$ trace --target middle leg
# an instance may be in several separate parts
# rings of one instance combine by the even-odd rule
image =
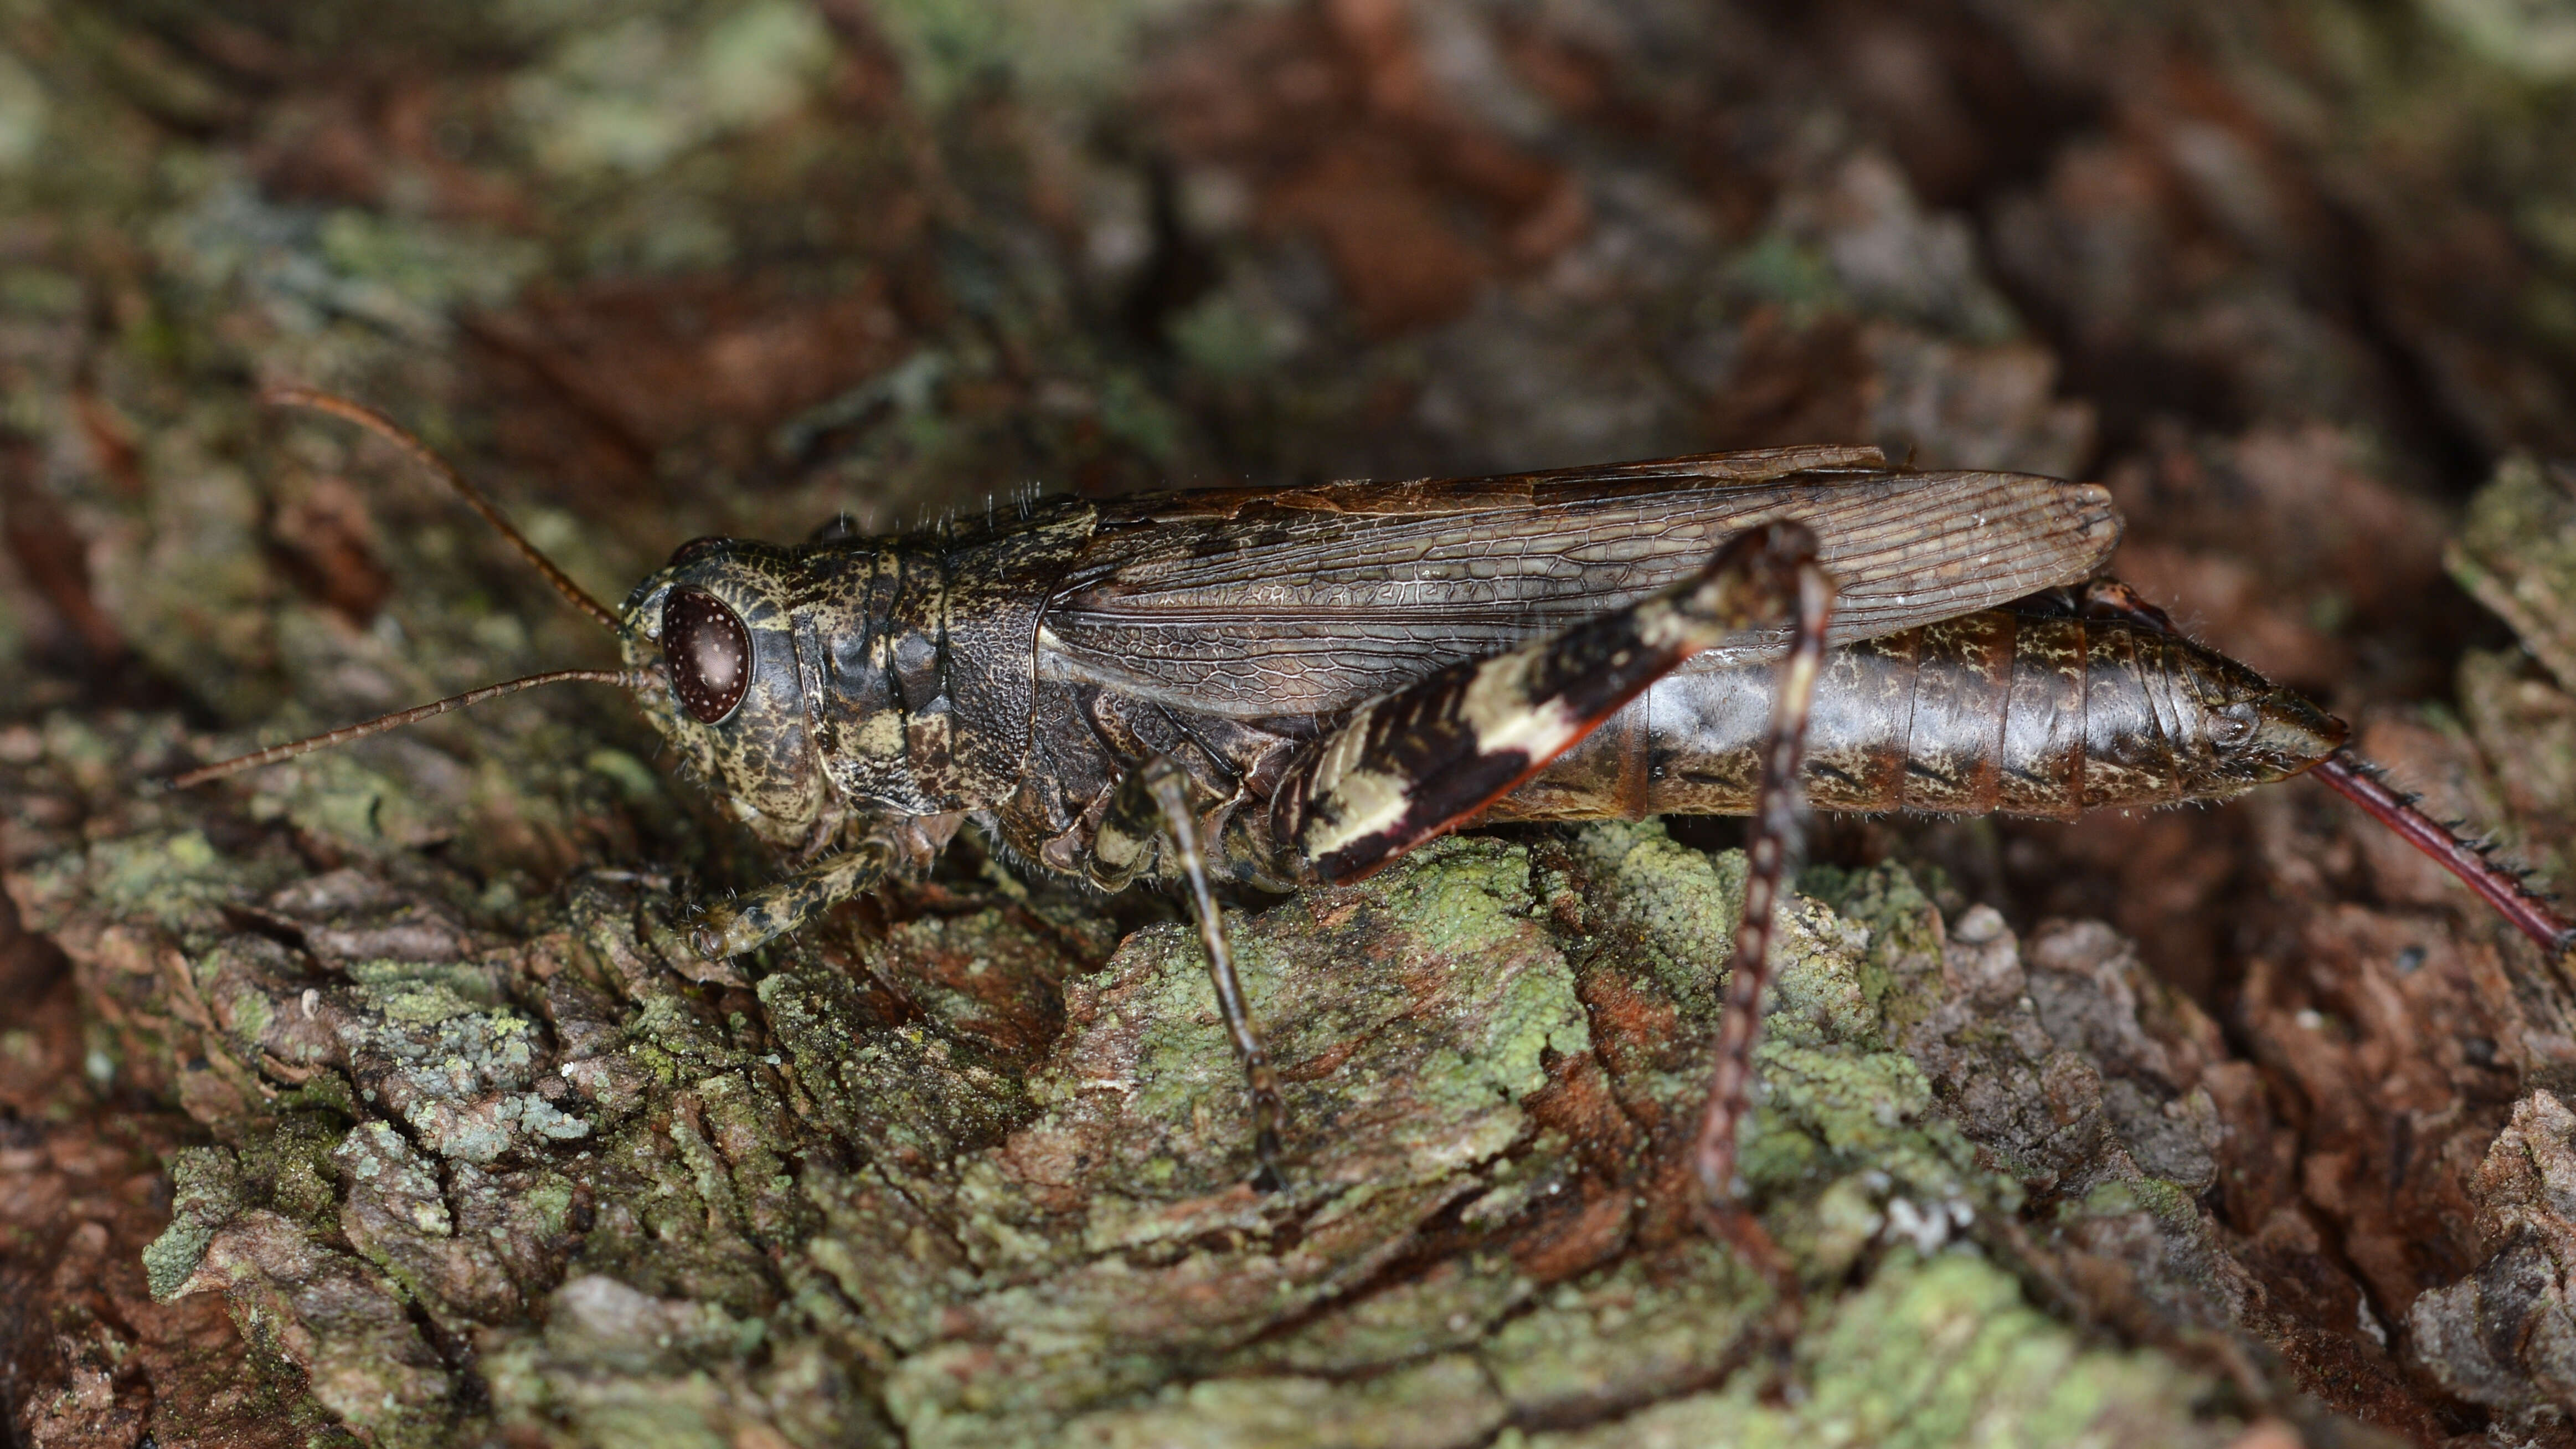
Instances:
[[[1187,772],[1169,756],[1157,755],[1136,766],[1119,784],[1092,843],[1096,880],[1113,889],[1145,870],[1160,849],[1169,849],[1171,870],[1180,876],[1208,961],[1210,977],[1221,1014],[1245,1074],[1253,1127],[1256,1168],[1251,1184],[1260,1192],[1275,1192],[1285,1184],[1278,1167],[1280,1103],[1275,1073],[1245,999],[1209,879],[1208,858]]]

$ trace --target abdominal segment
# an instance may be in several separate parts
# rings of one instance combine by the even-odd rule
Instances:
[[[2201,715],[2182,657],[2196,645],[2122,623],[1985,611],[1835,649],[1829,653],[1813,701],[1803,777],[1811,805],[1822,810],[1999,814],[2064,819],[2101,806],[2169,803],[2215,792],[2194,789],[2192,729]],[[1750,813],[1772,708],[1773,664],[1724,662],[1674,671],[1492,809],[1495,821]]]

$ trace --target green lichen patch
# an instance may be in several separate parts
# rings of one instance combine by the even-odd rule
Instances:
[[[1364,1374],[1381,1365],[1431,1353],[1472,1348],[1504,1318],[1527,1303],[1537,1287],[1507,1252],[1491,1251],[1444,1260],[1421,1273],[1359,1297],[1344,1308],[1300,1324],[1292,1332],[1263,1338],[1238,1351],[1226,1364],[1230,1372],[1279,1372],[1328,1376]]]
[[[1885,1203],[1885,1216],[1864,1219],[1876,1229],[1894,1231],[1896,1214],[1911,1210],[1937,1238],[1967,1224],[1976,1213],[2010,1207],[2019,1195],[2009,1184],[1968,1171],[1973,1149],[1933,1112],[1927,1085],[1912,1062],[1896,1052],[1862,1055],[1777,1044],[1761,1051],[1765,1096],[1743,1150],[1742,1176],[1756,1191],[1803,1195],[1856,1170],[1866,1173],[1871,1196]],[[1834,1200],[1820,1196],[1813,1231],[1826,1240],[1838,1235],[1828,1208]],[[1822,1251],[1820,1268],[1838,1270],[1841,1253]]]
[[[887,1381],[894,1416],[916,1435],[967,1434],[974,1418],[1059,1413],[1165,1382],[1174,1363],[1236,1346],[1329,1300],[1390,1261],[1436,1212],[1486,1189],[1478,1172],[1531,1130],[1517,1103],[1546,1084],[1542,1056],[1586,1043],[1566,966],[1531,913],[1526,857],[1494,841],[1459,841],[1426,853],[1424,867],[1241,921],[1236,940],[1249,995],[1289,1083],[1291,1188],[1266,1200],[1247,1189],[1241,1077],[1217,1022],[1195,938],[1168,928],[1140,933],[1098,974],[1071,984],[1065,1038],[1031,1079],[1043,1113],[960,1174],[958,1238],[985,1273],[1032,1280],[962,1295],[945,1314],[947,1343],[905,1359]]]
[[[868,1444],[880,1442],[877,1422],[843,1366],[813,1340],[772,1343],[770,1324],[686,1300],[650,1297],[614,1279],[593,1275],[567,1280],[546,1303],[543,1331],[495,1335],[485,1363],[502,1421],[518,1434],[588,1443],[720,1449],[746,1442],[788,1442],[800,1444]]]
[[[1436,846],[1426,868],[1340,891],[1324,891],[1258,918],[1233,918],[1238,968],[1284,1084],[1286,1152],[1302,1164],[1287,1195],[1254,1216],[1311,1211],[1316,1228],[1412,1195],[1415,1185],[1449,1179],[1500,1152],[1527,1129],[1515,1103],[1544,1085],[1543,1054],[1585,1049],[1584,1029],[1563,958],[1531,915],[1526,859],[1515,849],[1485,840]],[[1083,1240],[1094,1251],[1188,1237],[1245,1222],[1240,1185],[1249,1172],[1240,1070],[1224,1040],[1195,935],[1171,926],[1139,933],[1107,968],[1068,987],[1067,1035],[1030,1083],[1048,1110],[1006,1146],[990,1183],[970,1178],[970,1191],[1003,1195],[1013,1175],[1043,1186],[1047,1206],[1069,1195],[1082,1206]]]
[[[242,1208],[234,1155],[221,1148],[188,1148],[173,1154],[170,1166],[173,1194],[172,1224],[144,1252],[147,1285],[156,1299],[174,1296],[197,1271],[218,1228]]]
[[[2195,1423],[2192,1407],[2215,1400],[2217,1385],[2157,1354],[2089,1346],[2077,1334],[2029,1306],[2012,1276],[1973,1256],[1950,1252],[1921,1260],[1908,1253],[1893,1258],[1802,1338],[1794,1357],[1802,1391],[1791,1406],[1763,1402],[1761,1375],[1746,1374],[1721,1392],[1673,1401],[1583,1432],[1506,1437],[1518,1449],[1587,1449],[1591,1446],[1818,1445],[1934,1446],[1973,1442],[1998,1446],[2227,1444],[2240,1432],[2222,1420]]]
[[[341,1210],[340,1180],[335,1155],[344,1141],[346,1118],[337,1112],[308,1111],[282,1114],[267,1131],[247,1136],[235,1154],[243,1196],[281,1214],[326,1230],[337,1223]]]
[[[1612,823],[1585,829],[1574,838],[1574,852],[1592,878],[1606,876],[1620,888],[1606,896],[1613,909],[1601,923],[1607,929],[1623,928],[1635,934],[1656,985],[1697,1015],[1713,1016],[1722,992],[1724,967],[1740,917],[1744,869],[1741,855],[1714,858],[1675,843],[1658,822]]]
[[[349,1133],[333,1156],[346,1188],[337,1226],[350,1245],[450,1327],[509,1321],[526,1313],[530,1291],[559,1269],[565,1230],[559,1211],[570,1199],[569,1181],[554,1172],[492,1174],[465,1160],[442,1164],[417,1150],[388,1123],[368,1123]]]
[[[83,849],[53,855],[28,863],[22,907],[39,928],[69,926],[75,912],[93,922],[103,919],[150,925],[177,934],[217,929],[222,906],[254,900],[287,877],[292,863],[276,853],[219,850],[200,827],[183,826],[99,840]]]
[[[794,1066],[800,1091],[822,1123],[844,1140],[869,1143],[872,1156],[910,1171],[945,1166],[961,1148],[989,1144],[1026,1117],[1032,1109],[1020,1081],[986,1052],[914,1024],[888,1025],[873,1012],[854,981],[823,963],[798,961],[764,978],[757,988],[771,1028]]]
[[[1473,1357],[1450,1353],[1358,1383],[1290,1376],[1207,1380],[1145,1406],[1081,1415],[1064,1426],[1065,1442],[1140,1449],[1150,1445],[1203,1446],[1207,1449],[1282,1449],[1321,1444],[1353,1444],[1394,1449],[1443,1449],[1482,1442],[1507,1420],[1509,1410]]]
[[[2567,880],[2576,861],[2576,699],[2551,676],[2541,678],[2526,653],[2518,649],[2467,652],[2460,661],[2457,678],[2461,727],[2476,746],[2494,782],[2491,803],[2504,808],[2508,822],[2491,832],[2508,845],[2514,858],[2548,881]],[[2435,717],[2426,722],[2440,730],[2445,722]]]
[[[1743,1365],[1775,1300],[1757,1274],[1730,1251],[1704,1242],[1687,1241],[1656,1255],[1643,1255],[1546,1292],[1535,1311],[1501,1325],[1484,1341],[1478,1353],[1514,1418],[1526,1424],[1561,1423],[1599,1418],[1709,1382]]]
[[[809,7],[790,0],[763,0],[694,25],[677,25],[637,16],[605,31],[578,30],[561,37],[543,63],[515,80],[510,108],[544,169],[576,181],[651,173],[685,150],[792,112],[821,80],[830,48],[823,21]]]
[[[906,1353],[885,1379],[890,1415],[921,1443],[1035,1443],[1072,1421],[1104,1439],[1160,1434],[1181,1442],[1330,1443],[1325,1413],[1297,1437],[1276,1411],[1310,1401],[1317,1370],[1346,1375],[1402,1364],[1375,1384],[1420,1385],[1417,1413],[1377,1419],[1394,1443],[1619,1414],[1758,1362],[1774,1298],[1731,1252],[1699,1243],[1623,1257],[1618,1239],[1651,1223],[1594,1194],[1568,1140],[1542,1130],[1495,1150],[1562,1156],[1552,1178],[1518,1157],[1471,1177],[1500,1208],[1484,1219],[1434,1170],[1450,1159],[1423,1153],[1414,1176],[1337,1188],[1335,1150],[1307,1151],[1300,1170],[1320,1183],[1263,1203],[1229,1181],[1161,1197],[1177,1174],[1093,1186],[1080,1239],[1048,1234],[1010,1184],[1035,1163],[1083,1171],[1079,1153],[1037,1156],[1030,1145],[1073,1131],[1086,1097],[1062,1084],[1068,1066],[1181,1061],[1179,1042],[1150,1047],[1156,1027],[1193,1035],[1194,1087],[1221,1102],[1235,1097],[1234,1077],[1184,933],[1158,930],[1134,939],[1096,979],[1077,983],[1065,1041],[1036,1077],[1042,1116],[963,1174],[959,1207],[1014,1219],[1008,1232],[973,1226],[908,1277],[869,1271],[848,1246],[833,1250],[837,1277],[901,1313]],[[1470,995],[1405,1019],[1368,1017],[1373,992],[1473,974],[1497,992],[1535,941],[1587,951],[1587,980],[1624,946],[1628,963],[1676,971],[1694,917],[1725,916],[1715,882],[1737,866],[1674,848],[1655,831],[1610,825],[1576,835],[1567,868],[1605,861],[1615,876],[1536,880],[1520,849],[1470,839],[1408,861],[1362,892],[1319,892],[1241,925],[1247,956],[1320,947],[1335,975],[1255,974],[1255,1001],[1276,1041],[1314,1040],[1317,1019],[1417,1047],[1426,1035],[1512,1019]],[[1826,1302],[1855,1274],[1868,1285],[2016,1210],[2019,1185],[1979,1169],[1972,1144],[1940,1115],[1932,1085],[1874,1015],[1869,933],[1805,905],[1783,987],[1798,1024],[1763,1054],[1768,1092],[1746,1167],[1773,1229]],[[1373,1284],[1390,1250],[1417,1239],[1444,1207],[1510,1248]],[[1148,1143],[1183,1132],[1224,1139],[1176,1103],[1099,1075],[1085,1077]],[[2074,1363],[2076,1339],[2024,1304],[2009,1349],[2024,1367]],[[1323,1105],[1347,1131],[1378,1134],[1366,1096],[1388,1078],[1365,1068],[1374,1040],[1318,1083],[1349,1083],[1359,1100]],[[916,1207],[882,1188],[860,1188],[841,1211],[873,1233],[923,1234]],[[1532,1272],[1561,1273],[1564,1222],[1603,1223],[1610,1263],[1548,1289]],[[1627,1090],[1683,1125],[1697,1090],[1678,1070],[1627,1074]],[[1568,937],[1536,911],[1541,887],[1572,886],[1593,928]],[[1526,1025],[1471,1037],[1490,1084],[1528,1036]],[[1415,1089],[1404,1131],[1420,1132],[1473,1093]],[[1668,1010],[1696,1042],[1713,1022],[1713,991]],[[1192,1385],[1175,1368],[1233,1344],[1224,1376]],[[1390,939],[1371,914],[1390,895],[1423,912]],[[1457,1370],[1447,1355],[1471,1357],[1483,1370],[1458,1395],[1433,1390]],[[2032,1410],[2051,1424],[2091,1403],[2073,1390]],[[1552,1035],[1541,1055],[1590,1049],[1592,1033]],[[1979,1311],[2012,1277],[1980,1264]],[[1921,898],[1893,878],[1870,890],[1910,908]],[[1477,1145],[1472,1115],[1449,1117],[1455,1141]],[[1842,1346],[1856,1359],[1895,1350],[1858,1340]],[[1624,1169],[1654,1183],[1653,1150]],[[2153,1395],[2120,1387],[2122,1415]],[[1929,1316],[1940,1306],[1915,1296],[1900,1305]],[[1555,1185],[1524,1193],[1502,1190],[1517,1179]],[[1424,941],[1460,954],[1406,954]],[[1342,1406],[1382,1401],[1348,1392]]]

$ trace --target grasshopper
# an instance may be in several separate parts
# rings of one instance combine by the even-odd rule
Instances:
[[[775,886],[695,912],[688,943],[710,960],[750,952],[839,901],[925,869],[969,818],[1020,861],[1115,892],[1145,878],[1178,881],[1204,944],[1217,1000],[1248,1085],[1255,1186],[1280,1185],[1277,1081],[1237,980],[1214,890],[1227,881],[1278,889],[1361,878],[1432,838],[1472,823],[1704,813],[1752,815],[1746,900],[1694,1164],[1713,1214],[1730,1202],[1776,904],[1797,852],[1804,809],[2039,815],[2210,800],[2311,771],[2429,850],[2547,947],[2564,951],[2576,928],[2343,752],[2345,724],[2237,663],[2181,637],[2157,611],[2100,574],[2122,530],[2106,489],[2030,475],[1893,468],[1875,448],[1805,446],[1495,477],[1040,502],[1013,518],[870,539],[837,534],[793,547],[715,537],[688,542],[613,611],[580,589],[453,469],[380,413],[298,388],[271,396],[358,422],[420,458],[621,645],[623,668],[542,673],[189,771],[171,784],[189,786],[538,684],[589,680],[623,687],[729,811],[799,866]]]

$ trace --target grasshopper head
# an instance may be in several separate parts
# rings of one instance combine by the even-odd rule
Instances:
[[[2203,767],[2221,789],[2230,791],[2273,782],[2307,771],[2338,749],[2350,734],[2346,723],[2320,709],[2294,691],[2274,685],[2246,667],[2223,656],[2194,647],[2187,650],[2185,668],[2204,713],[2201,733],[2206,742]]]
[[[771,845],[792,849],[807,845],[836,822],[833,798],[810,737],[790,606],[796,571],[791,552],[770,545],[727,539],[701,539],[682,546],[665,567],[638,586],[623,611],[623,643],[630,668],[648,670],[664,686],[641,697],[646,714],[688,763],[703,773],[727,809]]]

